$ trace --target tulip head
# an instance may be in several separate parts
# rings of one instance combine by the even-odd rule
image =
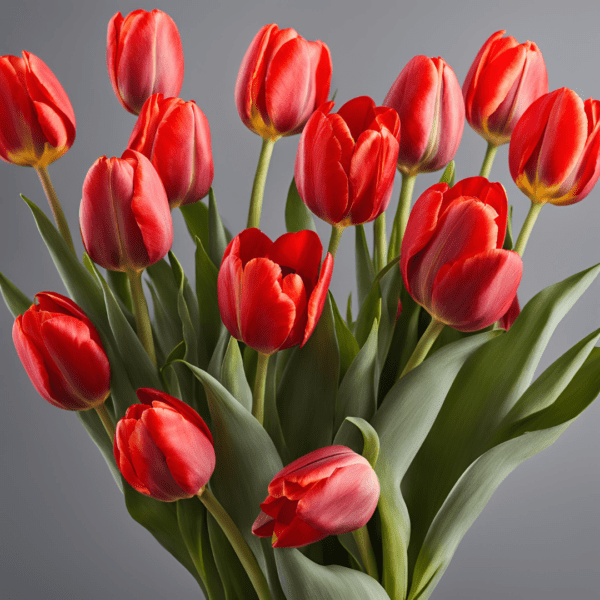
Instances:
[[[261,505],[261,513],[252,527],[253,533],[260,537],[273,537],[273,547],[300,547],[320,540],[330,535],[338,535],[356,530],[366,525],[375,511],[379,497],[380,487],[376,474],[366,459],[344,446],[330,446],[313,451],[289,464],[274,477],[268,488],[269,495]]]
[[[166,98],[161,94],[154,94],[145,102],[129,140],[128,148],[140,152],[150,160],[158,173],[164,185],[171,209],[184,205],[194,203],[206,196],[212,184],[214,171],[209,123],[204,114],[194,101],[185,102],[179,98]]]
[[[392,190],[398,153],[400,133],[400,121],[395,110],[387,107],[377,107],[371,98],[364,96],[351,100],[342,106],[336,114],[329,114],[334,102],[327,102],[317,109],[310,118],[301,136],[295,163],[295,179],[300,196],[311,211],[329,224],[343,227],[361,224],[374,220],[387,208]]]
[[[410,215],[402,244],[400,265],[405,286],[410,295],[436,319],[460,331],[476,331],[490,325],[507,313],[515,297],[522,273],[522,260],[516,252],[502,249],[506,230],[507,214],[506,192],[500,183],[491,183],[484,177],[472,177],[460,181],[450,189],[446,183],[436,184],[425,191],[417,201]]]
[[[530,41],[520,44],[511,36],[504,38],[505,31],[501,30],[493,34],[481,48],[470,69],[463,85],[463,92],[467,120],[473,129],[487,141],[496,146],[508,143],[515,126],[527,108],[542,95],[548,93],[548,78],[545,63],[540,51],[536,44]]]
[[[76,120],[69,98],[53,73],[41,59],[28,52],[22,52],[23,58],[12,56],[0,56],[0,157],[7,162],[22,166],[45,167],[65,154],[73,144],[76,132]]]
[[[569,205],[583,200],[596,183],[600,175],[600,101],[589,99],[583,102],[575,92],[565,87],[540,97],[530,106],[515,127],[509,148],[509,165],[512,178],[523,193],[527,195],[533,203],[549,203],[557,205]]]
[[[67,410],[87,410],[101,405],[110,393],[110,370],[109,363],[97,331],[85,313],[70,299],[57,293],[43,292],[36,295],[37,304],[33,304],[24,314],[18,316],[13,327],[13,340],[19,357],[35,388],[42,397],[54,406]]]
[[[254,38],[244,56],[237,78],[235,92],[237,110],[244,124],[252,131],[265,139],[275,140],[281,137],[300,133],[310,115],[328,98],[332,69],[329,48],[321,41],[307,41],[291,28],[280,30],[275,23],[263,27]]]
[[[117,424],[113,450],[117,466],[127,482],[138,492],[161,501],[169,502],[191,497],[199,493],[209,480],[215,468],[215,455],[212,436],[205,422],[190,406],[163,392],[149,388],[140,388],[136,391],[140,403],[130,406],[123,417]]]
[[[384,100],[383,105],[394,108],[399,115],[402,128],[398,159],[398,169],[408,175],[436,171],[444,167],[454,158],[462,137],[465,118],[465,109],[460,86],[453,70],[442,58],[430,58],[420,55],[411,59],[398,76]]]
[[[283,235],[273,242],[257,228],[250,228],[243,231],[230,242],[224,254],[218,277],[218,301],[222,320],[232,336],[261,353],[267,355],[299,344],[304,345],[314,330],[322,312],[333,268],[333,257],[328,253],[321,268],[322,246],[317,233],[307,230]]]
[[[108,73],[116,96],[124,108],[134,114],[138,115],[145,101],[154,93],[161,93],[168,97],[178,97],[182,85],[184,73],[184,60],[181,40],[177,27],[171,17],[162,11],[156,9],[150,12],[138,9],[123,17],[119,11],[110,20],[107,33],[107,63]]]

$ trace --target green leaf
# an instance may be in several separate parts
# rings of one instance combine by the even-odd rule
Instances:
[[[316,232],[316,229],[312,213],[304,203],[299,195],[295,181],[293,178],[289,188],[285,210],[285,217],[286,227],[288,232],[297,232],[303,230],[311,230]]]
[[[200,239],[204,247],[208,247],[210,233],[209,230],[209,211],[208,206],[199,201],[193,204],[185,205],[179,207],[192,240]]]
[[[225,250],[227,246],[227,238],[226,231],[219,215],[212,187],[209,191],[209,210],[208,214],[209,220],[209,233],[208,254],[215,266],[220,267]]]
[[[440,179],[440,183],[447,183],[451,188],[454,184],[455,176],[455,161],[453,160],[448,163]]]
[[[0,289],[7,307],[13,316],[15,318],[22,314],[29,309],[33,302],[0,272]]]
[[[350,292],[348,298],[346,309],[346,319],[348,327],[351,328],[353,327],[352,305],[352,292]]]
[[[340,381],[342,380],[348,369],[358,353],[360,349],[357,341],[346,323],[341,316],[333,295],[329,291],[329,296],[332,306],[335,324],[335,331],[339,349],[340,359]]]
[[[127,274],[119,271],[113,271],[106,269],[106,280],[125,315],[131,323],[135,322],[133,314],[133,303],[130,290]]]
[[[238,342],[235,338],[231,337],[229,341],[221,369],[221,375],[220,380],[233,397],[237,399],[240,403],[247,411],[251,412],[252,408],[252,390],[248,384],[244,370],[243,361]]]
[[[373,320],[380,322],[382,317],[382,303],[381,291],[379,283],[375,283],[361,306],[355,325],[355,336],[360,348],[366,343],[372,328]]]
[[[514,245],[512,230],[513,207],[514,206],[510,205],[508,206],[507,223],[506,235],[504,241],[503,248],[508,250],[512,250]]]
[[[353,417],[346,417],[345,421],[343,425],[343,429],[350,429],[345,422],[352,424],[361,431],[363,442],[363,447],[360,452],[369,462],[373,468],[375,468],[380,450],[380,441],[377,432],[370,423],[361,418]],[[342,433],[341,427],[333,443],[336,444],[346,445],[344,441],[346,436]]]
[[[375,274],[372,260],[370,256],[365,233],[363,224],[355,227],[355,257],[358,298],[359,312],[370,292]]]

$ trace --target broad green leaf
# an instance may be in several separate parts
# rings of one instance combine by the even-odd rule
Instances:
[[[358,353],[360,349],[358,343],[355,338],[349,327],[340,315],[338,308],[333,295],[329,291],[329,297],[331,301],[335,323],[336,336],[338,344],[340,356],[340,382]]]
[[[178,345],[174,347],[170,354],[166,358],[161,370],[165,370],[167,367],[172,366],[172,364],[178,361],[184,360],[185,356],[186,348],[185,342],[181,341]]]
[[[378,338],[378,346],[379,370],[385,362],[388,353],[397,321],[399,301],[402,288],[402,281],[399,267],[394,267],[389,270],[380,274],[380,284],[382,302],[381,315]]]
[[[448,163],[440,179],[440,183],[447,183],[451,188],[454,184],[455,176],[455,161],[453,160]]]
[[[286,228],[288,232],[297,232],[303,230],[311,230],[316,232],[316,229],[312,213],[304,203],[299,194],[295,183],[295,179],[292,179],[287,198],[285,210],[285,216]]]
[[[359,312],[362,306],[370,292],[375,274],[372,260],[368,249],[366,237],[363,224],[355,227],[355,263],[357,283]]]
[[[230,337],[225,356],[222,363],[220,380],[225,387],[240,403],[247,411],[251,412],[252,408],[252,391],[246,379],[243,365],[243,361],[238,342],[235,338]]]
[[[364,345],[371,331],[374,320],[381,321],[382,315],[382,307],[383,301],[381,295],[381,289],[379,283],[375,283],[371,288],[371,290],[362,304],[355,324],[355,337],[360,348]]]
[[[212,187],[209,192],[209,233],[208,254],[216,268],[220,267],[224,253],[228,243],[226,232],[218,212],[217,205]]]
[[[154,314],[153,327],[156,333],[155,346],[157,354],[157,359],[159,364],[164,364],[168,356],[176,346],[183,342],[181,323],[177,314],[177,320],[165,309],[153,282],[149,281],[147,284],[151,294]]]
[[[507,223],[506,235],[504,241],[503,248],[508,250],[512,250],[514,245],[513,241],[512,228],[513,208],[512,204],[508,206]]]
[[[7,307],[13,316],[15,318],[28,310],[33,303],[32,301],[1,273],[0,274],[0,289]]]
[[[280,368],[285,368],[278,363],[285,363],[285,357],[289,355],[290,349],[282,352],[279,352],[270,358],[268,366],[265,390],[264,407],[264,427],[272,440],[284,464],[291,462],[290,455],[283,433],[277,407],[277,387],[278,373]],[[254,372],[256,369],[256,362],[254,365]],[[250,349],[246,347],[246,352]]]
[[[127,274],[123,272],[107,270],[106,271],[106,280],[110,287],[115,297],[124,313],[130,322],[134,322],[133,311],[133,303],[130,290]]]
[[[373,468],[375,468],[378,458],[380,450],[380,441],[377,433],[371,424],[363,419],[354,417],[346,417],[346,421],[356,426],[360,431],[363,437],[364,442],[364,446],[361,453],[363,457],[367,459]]]
[[[210,360],[207,370],[210,375],[217,379],[221,376],[221,372],[222,366],[229,342],[230,336],[228,331],[225,327],[221,333],[216,347]]]
[[[352,292],[350,292],[348,298],[346,309],[346,319],[348,327],[351,329],[353,328],[352,304]]]
[[[181,206],[180,209],[192,240],[200,239],[204,247],[208,247],[209,239],[209,210],[207,205],[201,202],[195,202],[197,203]]]

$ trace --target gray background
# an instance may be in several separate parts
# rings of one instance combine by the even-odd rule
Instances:
[[[233,92],[239,63],[252,37],[265,22],[294,27],[308,39],[323,39],[331,49],[333,64],[332,90],[338,89],[338,102],[366,93],[380,102],[404,64],[415,54],[444,57],[462,82],[477,51],[491,32],[504,27],[521,42],[531,38],[542,49],[549,72],[550,90],[567,85],[584,97],[600,97],[598,29],[600,10],[596,0],[472,2],[281,2],[237,3],[172,0],[161,5],[179,25],[186,59],[186,75],[181,97],[196,100],[209,119],[213,137],[216,194],[225,223],[236,233],[244,227],[250,188],[261,142],[242,125],[235,109]],[[0,425],[0,600],[51,600],[194,599],[201,597],[192,577],[127,515],[124,503],[100,455],[74,415],[53,408],[35,394],[10,341],[12,319],[0,308],[3,398]],[[590,600],[600,597],[600,454],[598,443],[600,404],[591,407],[551,448],[525,463],[501,486],[462,543],[433,597],[445,600],[567,599]],[[120,156],[136,118],[123,110],[112,93],[105,65],[106,25],[117,9],[125,14],[141,6],[139,1],[45,0],[4,2],[0,22],[0,54],[16,54],[27,48],[47,62],[69,94],[78,120],[77,139],[72,150],[49,169],[72,229],[76,233],[82,178],[98,155]],[[599,261],[600,186],[585,201],[568,208],[544,208],[525,254],[525,274],[519,293],[523,304],[539,290]],[[65,291],[19,193],[25,193],[49,212],[34,170],[0,163],[0,269],[30,296],[41,290]],[[272,237],[283,233],[283,213],[298,137],[277,142],[266,189],[263,229]],[[596,282],[560,325],[541,364],[545,367],[599,324],[600,282]],[[353,286],[353,234],[344,234],[331,288],[341,303]],[[457,157],[458,178],[478,173],[486,144],[467,125]],[[514,205],[517,232],[529,205],[512,181],[507,169],[507,147],[501,148],[491,177],[503,182]],[[192,274],[192,247],[176,210],[174,251]],[[419,176],[417,194],[436,181],[438,174]],[[400,181],[398,176],[392,204],[395,208]],[[323,241],[327,244],[328,228],[320,226]]]

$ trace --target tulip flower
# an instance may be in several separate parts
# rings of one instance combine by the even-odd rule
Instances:
[[[380,488],[376,474],[368,461],[345,446],[328,446],[314,451],[296,460],[277,473],[268,487],[269,495],[261,505],[261,511],[252,528],[253,533],[260,537],[273,537],[272,547],[301,547],[318,541],[330,535],[338,535],[351,532],[364,526],[369,521],[377,506]]]
[[[138,492],[162,501],[169,502],[191,497],[199,493],[209,480],[215,468],[215,455],[212,436],[204,420],[187,404],[163,392],[149,388],[137,389],[137,395],[141,404],[134,404],[128,408],[125,415],[117,424],[114,445],[114,454],[117,465],[126,481]]]
[[[110,20],[107,33],[107,63],[108,73],[116,96],[124,108],[134,114],[139,114],[145,101],[153,94],[160,93],[167,97],[178,97],[182,85],[184,73],[184,59],[180,36],[174,21],[165,13],[159,10],[147,11],[139,9],[132,12],[124,18],[119,11]]]
[[[43,292],[36,295],[37,304],[33,304],[24,314],[18,316],[13,327],[13,340],[19,357],[36,390],[49,403],[59,408],[76,411],[96,408],[104,402],[110,391],[110,367],[99,334],[85,313],[70,299],[57,293]]]
[[[140,152],[150,160],[158,173],[164,185],[171,209],[198,201],[207,195],[213,180],[213,163],[209,123],[204,114],[194,101],[186,102],[179,98],[166,98],[161,94],[154,94],[145,102],[129,140],[128,148]]]

